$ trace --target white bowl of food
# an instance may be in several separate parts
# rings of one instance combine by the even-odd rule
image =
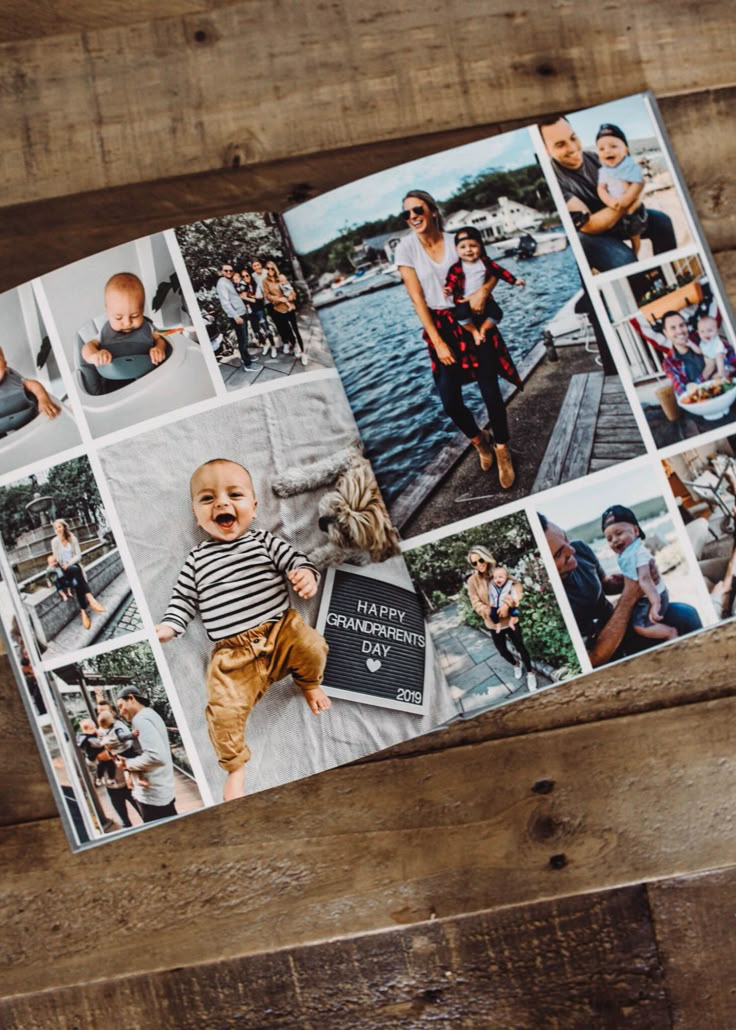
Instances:
[[[726,414],[736,399],[736,381],[716,377],[701,383],[688,383],[685,392],[677,397],[678,404],[684,411],[708,420],[718,420]]]

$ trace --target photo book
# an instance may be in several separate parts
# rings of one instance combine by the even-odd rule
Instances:
[[[252,212],[208,219],[114,246],[0,295],[0,618],[6,650],[74,851],[210,806],[299,779],[564,684],[599,667],[660,647],[662,662],[678,660],[665,646],[733,616],[736,510],[736,341],[730,309],[651,95],[639,94],[419,158],[333,190],[282,213]]]

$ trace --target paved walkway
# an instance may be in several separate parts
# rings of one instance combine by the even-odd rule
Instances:
[[[251,357],[258,363],[258,367],[248,370],[243,367],[237,347],[234,353],[218,362],[223,379],[228,390],[235,390],[254,383],[260,384],[297,374],[312,371],[316,368],[332,368],[334,364],[318,319],[316,313],[310,306],[299,312],[297,319],[299,328],[309,360],[305,367],[293,354],[284,355],[280,347],[276,358],[262,356],[261,346],[257,346],[249,333]]]
[[[461,623],[457,602],[452,602],[431,616],[428,621],[433,642],[460,716],[474,715],[497,706],[512,698],[516,699],[529,694],[525,675],[515,680],[513,668],[499,655],[488,631],[474,628]],[[537,670],[538,689],[550,685],[551,681]]]
[[[77,613],[49,644],[42,657],[46,659],[76,651],[100,640],[104,640],[141,628],[142,624],[139,614],[132,597],[127,577],[122,572],[101,592],[95,595],[97,601],[106,608],[106,613],[97,613],[90,611],[91,625],[89,630],[85,629]],[[125,604],[123,619],[119,619],[119,610]],[[68,601],[71,610],[72,602]]]

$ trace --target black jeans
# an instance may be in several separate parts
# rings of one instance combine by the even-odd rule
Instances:
[[[147,823],[170,817],[178,814],[175,807],[175,799],[163,806],[149,804],[139,801],[137,803],[143,822]]]
[[[139,806],[133,797],[129,788],[124,786],[116,788],[111,787],[107,788],[109,797],[112,805],[123,827],[131,827],[132,825],[127,810],[128,803],[134,811],[140,814]]]
[[[589,264],[600,273],[638,261],[633,251],[614,230],[610,233],[602,233],[598,234],[579,232],[579,238]],[[671,219],[664,212],[648,209],[648,226],[642,234],[642,238],[651,240],[656,255],[676,248],[676,239]]]
[[[232,322],[236,335],[241,358],[245,367],[248,367],[251,363],[251,358],[248,351],[248,327],[244,316],[242,316],[242,321],[239,325],[233,318]]]
[[[506,444],[510,438],[505,405],[498,381],[498,374],[495,353],[490,343],[486,341],[474,350],[479,363],[476,373],[476,380],[487,409],[494,442],[498,444]],[[438,364],[435,380],[445,413],[466,436],[471,439],[479,434],[480,430],[471,412],[464,403],[462,391],[465,374],[458,364],[446,365],[437,360]]]
[[[291,318],[292,312],[278,312],[274,308],[270,314],[275,324],[280,337],[284,345],[291,345],[297,342],[297,338],[294,334]]]
[[[80,610],[86,610],[88,606],[87,598],[87,594],[91,593],[89,585],[86,580],[82,567],[78,564],[74,564],[67,567],[65,574],[68,583],[74,591]]]
[[[514,628],[509,627],[498,632],[492,632],[491,636],[500,655],[509,663],[515,666],[517,662],[508,649],[508,638],[510,638],[523,664],[527,674],[532,671],[532,667],[530,655],[523,642],[521,631],[518,625]]]

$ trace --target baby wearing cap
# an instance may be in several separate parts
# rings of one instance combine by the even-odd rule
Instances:
[[[612,505],[602,514],[601,527],[607,542],[617,558],[621,575],[638,582],[644,594],[633,608],[630,623],[631,627],[636,634],[644,638],[661,641],[672,640],[678,636],[678,630],[665,622],[669,600],[667,589],[650,552],[643,543],[645,536],[634,513],[623,505]],[[657,571],[656,583],[653,574],[653,568]]]
[[[641,237],[647,226],[647,211],[639,199],[644,188],[642,171],[637,161],[630,155],[626,135],[617,125],[606,123],[601,125],[596,136],[596,147],[600,163],[597,192],[601,201],[611,209],[624,212],[619,224],[631,241],[634,255],[638,257]]]

